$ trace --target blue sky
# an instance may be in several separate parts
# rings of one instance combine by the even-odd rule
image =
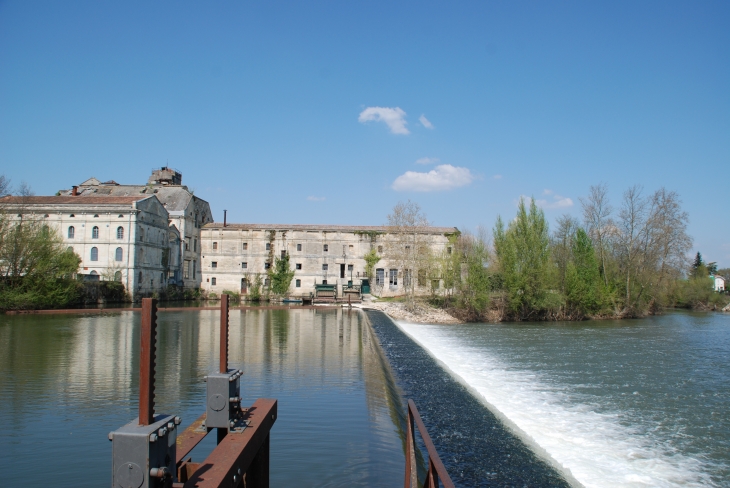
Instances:
[[[607,183],[615,208],[628,185],[639,184],[649,193],[662,186],[679,193],[689,214],[695,246],[708,259],[730,267],[726,182],[730,141],[730,2],[259,2],[38,2],[0,1],[0,171],[18,183],[26,180],[39,195],[50,194],[94,176],[124,183],[145,182],[152,168],[167,164],[182,171],[184,182],[210,203],[218,221],[227,208],[230,221],[379,225],[398,200],[417,200],[434,224],[469,229],[482,225],[491,228],[498,214],[512,218],[520,194],[540,199],[551,222],[562,213],[580,216],[580,199],[592,184]]]

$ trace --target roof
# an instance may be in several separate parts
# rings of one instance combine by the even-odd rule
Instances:
[[[11,196],[0,198],[0,203],[8,204],[31,205],[47,205],[62,204],[85,205],[129,205],[134,203],[151,197],[153,195],[141,195],[137,196],[128,196],[100,197],[92,199],[87,199],[70,196],[39,196],[23,197]]]
[[[174,211],[184,211],[193,197],[192,193],[185,186],[169,185],[156,185],[152,186],[142,185],[127,185],[112,184],[108,185],[102,185],[79,188],[78,193],[78,197],[91,197],[95,198],[137,196],[145,198],[151,196],[156,196],[169,212]],[[59,193],[63,195],[70,195],[72,190],[63,190]]]
[[[304,231],[343,232],[360,232],[364,233],[373,232],[380,232],[382,233],[391,232],[394,228],[386,226],[367,226],[345,225],[307,224],[226,224],[225,230],[281,230]],[[427,227],[428,232],[433,233],[450,233],[459,232],[456,227]],[[210,223],[203,226],[204,229],[217,229],[221,230],[225,228],[222,223]]]

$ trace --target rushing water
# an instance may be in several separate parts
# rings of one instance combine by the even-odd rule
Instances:
[[[402,483],[404,464],[401,423],[402,403],[364,314],[339,310],[309,310],[231,311],[230,365],[245,371],[241,381],[244,404],[251,404],[258,397],[277,398],[279,415],[271,433],[271,486],[396,486]],[[83,487],[109,486],[111,476],[111,445],[106,435],[136,417],[139,350],[139,313],[117,312],[104,315],[0,315],[0,453],[1,486],[39,487],[49,485]],[[212,311],[159,312],[156,411],[183,416],[183,428],[202,413],[205,393],[204,375],[217,368],[219,312]],[[202,459],[215,446],[213,433],[193,453],[194,459]]]
[[[713,314],[670,313],[666,315],[638,320],[567,323],[476,324],[453,326],[398,324],[402,329],[425,349],[494,413],[503,419],[520,437],[585,486],[730,486],[730,315]]]

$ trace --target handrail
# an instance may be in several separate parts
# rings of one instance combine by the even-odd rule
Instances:
[[[422,421],[419,413],[413,400],[408,399],[408,414],[406,444],[406,463],[404,488],[416,488],[419,486],[417,472],[415,466],[416,462],[415,449],[415,434],[414,423],[418,428],[419,432],[428,452],[428,465],[427,476],[422,488],[439,488],[439,479],[445,488],[454,488],[454,485],[445,468],[436,450],[425,426]]]

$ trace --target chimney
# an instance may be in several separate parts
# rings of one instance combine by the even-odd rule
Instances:
[[[226,227],[227,226],[226,219],[227,214],[227,210],[224,209],[224,216],[223,227]]]
[[[72,186],[72,196],[78,196],[78,186]]]

